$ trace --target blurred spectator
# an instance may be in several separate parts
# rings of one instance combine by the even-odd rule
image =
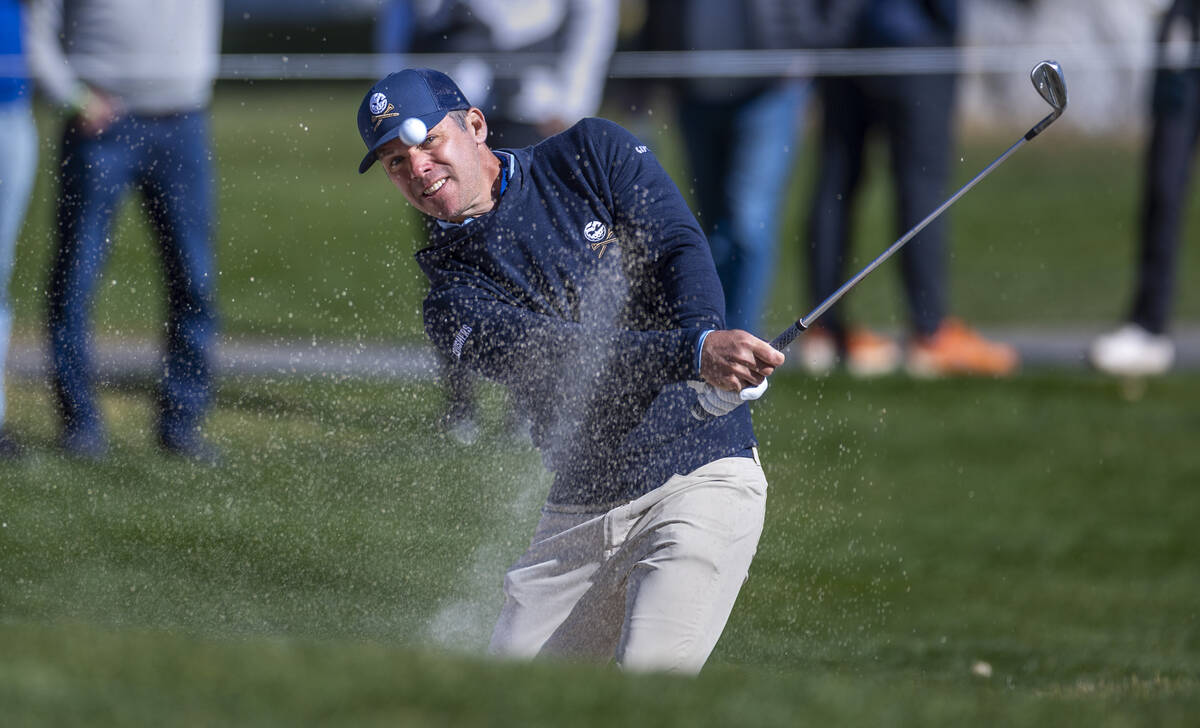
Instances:
[[[413,52],[459,53],[467,56],[452,69],[444,69],[457,80],[466,97],[487,114],[492,147],[523,147],[561,131],[582,118],[596,114],[601,102],[608,65],[616,41],[619,0],[435,0],[415,4]],[[500,68],[470,54],[536,53],[547,54],[549,60]]]
[[[1152,126],[1145,153],[1136,290],[1127,322],[1114,332],[1098,337],[1091,346],[1090,358],[1093,365],[1104,372],[1130,376],[1162,374],[1170,368],[1174,359],[1174,345],[1167,332],[1173,302],[1180,231],[1200,123],[1200,71],[1195,66],[1200,40],[1200,0],[1175,0],[1161,19],[1158,36],[1160,52],[1151,101]]]
[[[374,45],[376,53],[385,54],[378,75],[385,76],[394,71],[395,59],[387,57],[408,53],[413,40],[415,16],[414,0],[382,0],[374,27]]]
[[[199,433],[213,394],[211,356],[216,332],[215,273],[213,261],[214,196],[207,109],[219,58],[220,0],[34,0],[30,10],[29,59],[34,76],[48,96],[70,112],[62,132],[57,224],[58,243],[48,285],[48,318],[54,387],[62,420],[62,447],[72,455],[94,459],[106,455],[107,439],[95,396],[88,319],[97,281],[107,257],[113,215],[129,188],[138,189],[156,233],[166,277],[167,309],[166,338],[157,430],[159,444],[169,453],[209,461],[215,454]]]
[[[5,365],[13,321],[9,289],[17,240],[31,193],[36,170],[37,140],[30,99],[30,92],[23,50],[24,4],[21,0],[0,0],[0,459],[12,458],[20,452],[17,444],[4,426],[6,407],[4,380]]]
[[[689,77],[675,83],[679,119],[690,166],[699,217],[711,247],[725,296],[727,327],[759,332],[777,256],[781,206],[800,145],[809,85],[808,79]],[[758,50],[842,45],[848,24],[861,0],[760,0],[736,4],[721,0],[659,0],[648,7],[649,44],[656,50]]]
[[[463,55],[453,68],[443,69],[456,80],[467,99],[486,113],[492,148],[515,148],[529,146],[599,111],[609,61],[617,38],[618,0],[436,0],[411,4],[411,30],[407,50],[416,53],[454,53]],[[463,367],[443,361],[443,378],[448,403],[442,425],[456,440],[471,445],[479,435],[476,407],[476,378]],[[545,53],[553,60],[499,69],[477,55],[497,53]],[[398,33],[393,46],[379,48],[387,53],[404,52],[403,39]],[[521,414],[513,413],[510,429],[524,429]],[[394,9],[389,14],[403,13]]]
[[[947,184],[956,80],[953,73],[821,78],[819,85],[823,101],[823,140],[810,220],[810,294],[814,305],[833,293],[848,277],[851,212],[861,178],[867,139],[872,130],[880,127],[888,142],[894,191],[897,196],[897,237],[918,223],[944,200]],[[905,365],[912,375],[927,376],[958,373],[1007,375],[1017,367],[1017,355],[1013,347],[988,341],[958,321],[947,317],[945,219],[943,215],[909,243],[899,255],[911,329]],[[955,44],[958,21],[957,0],[869,0],[860,16],[854,40],[857,47],[950,47]],[[890,372],[900,363],[900,350],[895,342],[865,329],[844,324],[838,304],[803,339],[802,361],[811,372],[828,371],[842,357],[850,373],[866,376]]]

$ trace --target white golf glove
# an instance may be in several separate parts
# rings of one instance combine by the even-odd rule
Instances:
[[[764,379],[762,383],[754,387],[745,388],[738,392],[734,392],[718,389],[705,382],[697,381],[687,381],[688,386],[697,392],[699,409],[713,417],[718,417],[729,413],[746,401],[755,400],[761,397],[768,387],[768,380]],[[693,415],[700,419],[705,419],[697,409],[693,408]]]

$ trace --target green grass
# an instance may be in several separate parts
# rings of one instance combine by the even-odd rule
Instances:
[[[322,377],[225,380],[208,431],[226,458],[212,469],[162,458],[153,447],[152,395],[136,381],[105,388],[102,402],[115,447],[107,463],[86,466],[57,455],[52,400],[42,382],[10,382],[9,421],[31,456],[0,466],[0,712],[14,725],[722,725],[1189,725],[1200,712],[1200,537],[1193,523],[1200,510],[1200,376],[1181,374],[1150,382],[1142,392],[1090,375],[1034,371],[1010,381],[811,380],[781,372],[755,414],[771,489],[767,527],[751,577],[706,672],[697,680],[636,676],[588,665],[499,664],[480,657],[498,608],[500,575],[527,540],[548,482],[536,454],[501,435],[501,397],[487,389],[485,439],[472,450],[448,446],[433,432],[440,396],[432,385]],[[360,85],[219,85],[213,114],[220,197],[220,298],[225,332],[236,337],[419,342],[418,221],[378,175],[356,175],[360,144],[351,123]],[[1113,322],[1125,307],[1130,285],[1139,165],[1136,141],[1077,137],[1056,126],[1010,160],[951,210],[953,309],[975,323],[1035,326]],[[159,267],[135,199],[122,211],[95,313],[99,336],[148,338],[161,330]],[[43,284],[51,247],[55,119],[42,111],[43,171],[20,244],[13,291],[21,340],[41,336]],[[807,308],[801,251],[815,142],[808,142],[788,193],[781,257],[766,326],[771,334]],[[877,153],[857,217],[856,264],[862,265],[895,238],[882,156]],[[896,270],[878,272],[847,301],[856,317],[881,327],[904,327]],[[621,119],[644,135],[686,190],[674,118],[661,106],[653,116]],[[1178,321],[1200,322],[1200,257],[1185,243],[1179,267]],[[961,185],[1016,139],[1013,134],[965,139],[954,181]]]
[[[20,380],[12,386],[13,425],[32,445],[31,457],[0,469],[0,708],[18,724],[513,725],[666,725],[960,725],[972,722],[1037,725],[1186,725],[1200,709],[1200,581],[1197,576],[1200,457],[1193,444],[1200,413],[1200,376],[1179,375],[1152,382],[1135,402],[1115,383],[1097,377],[1044,373],[1009,381],[811,380],[782,372],[756,414],[771,491],[767,524],[752,574],[705,674],[697,680],[622,675],[608,667],[495,663],[480,657],[498,607],[501,571],[523,548],[548,483],[533,452],[502,437],[500,397],[486,393],[484,440],[471,450],[445,445],[431,429],[439,398],[431,386],[333,379],[226,381],[209,431],[227,459],[211,470],[163,458],[151,447],[151,399],[137,386],[108,390],[103,398],[116,449],[111,462],[89,467],[56,455],[48,394],[40,384]],[[990,678],[972,673],[977,662],[992,666]]]

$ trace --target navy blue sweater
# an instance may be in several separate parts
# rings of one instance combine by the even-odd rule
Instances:
[[[756,443],[747,406],[703,423],[689,414],[696,395],[683,382],[697,378],[696,345],[703,330],[724,327],[723,295],[707,242],[677,188],[646,146],[622,127],[602,119],[585,119],[566,131],[529,148],[512,150],[516,167],[495,209],[465,226],[443,229],[429,221],[430,245],[415,255],[432,286],[424,304],[425,330],[436,347],[480,373],[506,385],[532,423],[532,438],[555,477],[548,500],[552,505],[609,506],[625,502],[717,458],[743,453]]]

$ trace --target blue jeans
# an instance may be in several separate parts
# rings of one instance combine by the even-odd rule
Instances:
[[[748,98],[715,101],[688,97],[681,104],[681,126],[693,175],[700,221],[707,235],[725,295],[727,327],[747,330],[758,334],[777,259],[780,211],[792,170],[810,84],[806,81],[791,81],[772,86]]]
[[[132,188],[140,191],[157,238],[166,280],[167,307],[166,348],[159,400],[159,437],[165,445],[175,444],[194,436],[212,399],[211,352],[216,335],[215,274],[213,263],[214,202],[207,113],[200,111],[175,115],[122,117],[100,136],[87,137],[69,122],[63,134],[60,196],[57,214],[58,245],[48,286],[48,319],[55,390],[66,436],[103,432],[92,384],[93,372],[88,322],[95,286],[108,256],[111,222],[124,194]]]
[[[0,425],[4,423],[6,408],[3,380],[12,324],[12,314],[9,295],[9,287],[15,254],[16,243],[31,193],[36,171],[37,147],[37,136],[30,103],[25,100],[0,104]]]

